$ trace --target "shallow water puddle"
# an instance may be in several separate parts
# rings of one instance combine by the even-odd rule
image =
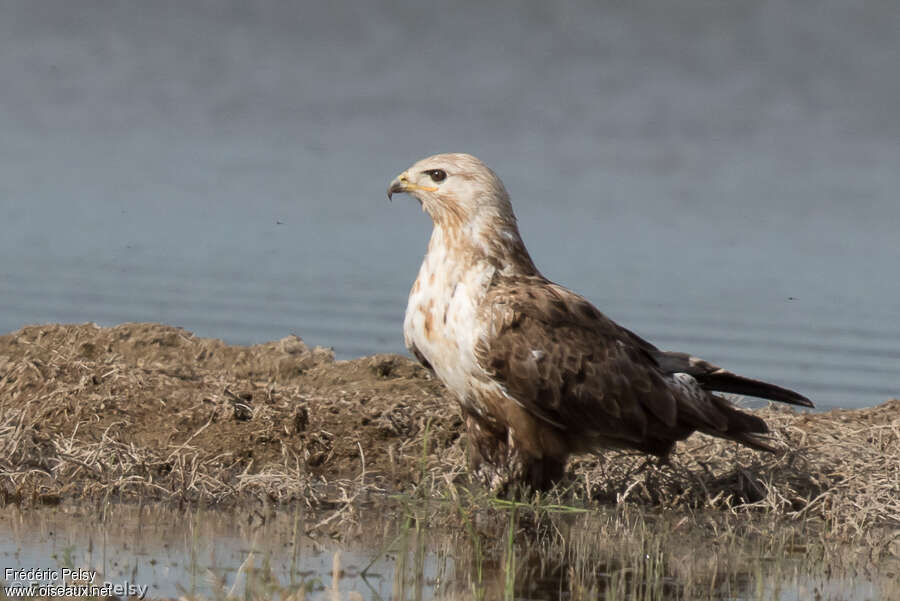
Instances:
[[[665,517],[603,510],[584,514],[536,514],[525,508],[477,510],[431,505],[411,505],[390,511],[354,510],[352,515],[311,515],[298,510],[263,514],[253,510],[229,513],[209,510],[186,512],[119,506],[108,508],[101,521],[99,511],[61,507],[24,511],[8,506],[0,519],[0,562],[7,586],[30,576],[41,582],[72,583],[72,569],[99,586],[109,582],[120,597],[147,591],[146,598],[381,600],[473,599],[662,601],[687,599],[804,601],[885,601],[898,598],[896,559],[873,565],[851,560],[834,549],[798,543],[793,534],[776,532],[750,537],[738,529],[714,538],[698,522],[672,522]],[[305,534],[316,523],[315,536]]]
[[[15,575],[36,577],[40,583],[59,582],[79,570],[96,584],[131,585],[133,591],[149,587],[147,598],[191,597],[219,599],[228,596],[263,598],[282,598],[294,593],[312,599],[365,599],[394,598],[396,592],[414,588],[418,599],[430,599],[442,573],[452,570],[452,560],[427,553],[416,566],[420,577],[402,581],[406,561],[395,553],[381,553],[374,542],[337,544],[326,536],[317,540],[299,533],[299,514],[276,514],[263,521],[258,514],[228,514],[212,511],[189,513],[119,507],[112,510],[104,523],[94,513],[62,508],[24,512],[11,509],[0,520],[0,567],[19,572],[7,572],[6,585],[15,584]]]

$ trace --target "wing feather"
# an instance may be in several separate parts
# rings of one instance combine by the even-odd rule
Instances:
[[[489,376],[501,383],[508,394],[534,414],[574,435],[598,436],[626,441],[638,445],[646,441],[649,430],[677,427],[677,401],[652,355],[654,347],[607,318],[581,296],[538,277],[520,278],[499,281],[491,288],[482,306],[485,330],[476,347],[476,359]]]

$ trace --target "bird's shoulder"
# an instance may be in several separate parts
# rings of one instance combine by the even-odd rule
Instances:
[[[655,346],[617,323],[605,315],[584,297],[563,286],[554,283],[539,275],[524,276],[498,276],[488,290],[480,307],[481,319],[489,332],[498,334],[526,320],[530,322],[532,330],[549,330],[553,328],[568,327],[583,331],[582,336],[588,337],[596,344],[598,337],[608,341],[618,341],[649,352],[658,351]]]

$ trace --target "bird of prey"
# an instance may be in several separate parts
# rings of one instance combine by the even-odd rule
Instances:
[[[738,442],[756,449],[774,451],[763,436],[768,430],[762,418],[740,411],[716,392],[748,395],[812,408],[810,400],[786,388],[740,376],[689,354],[664,351],[606,317],[583,297],[545,278],[536,268],[522,240],[507,191],[498,176],[482,162],[469,154],[437,154],[416,163],[391,181],[387,194],[408,193],[417,199],[434,224],[424,261],[411,290],[404,322],[404,340],[411,353],[435,374],[458,399],[466,426],[472,472],[495,492],[521,486],[545,490],[563,476],[568,455],[610,448],[631,449],[666,458],[677,442],[697,431]]]

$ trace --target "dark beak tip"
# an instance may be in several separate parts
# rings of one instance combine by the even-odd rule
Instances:
[[[398,193],[402,193],[405,191],[403,186],[396,182],[392,182],[389,186],[387,190],[387,195],[389,200],[393,200],[392,199],[393,194]]]

